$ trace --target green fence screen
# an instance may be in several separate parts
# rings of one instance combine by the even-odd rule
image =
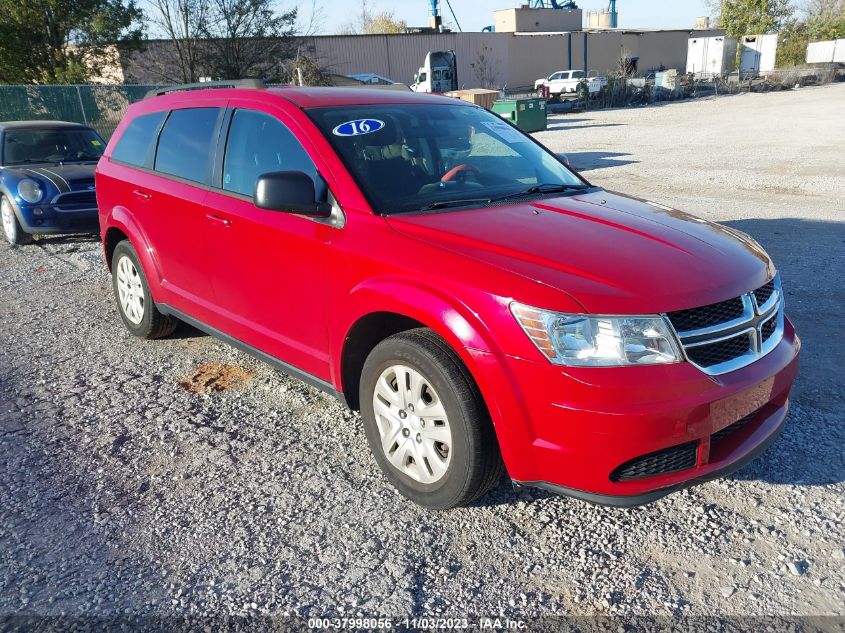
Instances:
[[[82,123],[94,127],[106,140],[110,137],[130,104],[143,98],[148,91],[160,86],[146,85],[0,85],[0,121],[29,120],[58,120]]]

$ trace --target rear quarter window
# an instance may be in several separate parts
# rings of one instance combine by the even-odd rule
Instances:
[[[154,169],[159,172],[201,183],[206,181],[209,173],[209,162],[216,139],[217,124],[221,108],[189,108],[188,109],[174,110],[168,118],[160,135]]]
[[[146,166],[151,157],[155,143],[158,131],[167,113],[163,111],[139,116],[130,122],[119,139],[112,153],[112,159],[135,166]]]

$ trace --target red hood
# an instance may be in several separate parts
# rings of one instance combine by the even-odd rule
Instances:
[[[546,199],[481,209],[389,217],[390,226],[409,236],[498,267],[569,294],[591,313],[654,313],[695,307],[728,299],[763,285],[774,273],[774,268],[766,253],[744,234],[681,212],[606,191],[595,191],[581,195]],[[528,302],[530,297],[513,297]]]

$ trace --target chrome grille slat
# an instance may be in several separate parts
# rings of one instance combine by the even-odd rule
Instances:
[[[667,313],[666,316],[679,338],[687,360],[708,375],[718,375],[744,367],[770,352],[782,340],[784,324],[782,289],[778,275],[763,286],[732,300],[694,309]],[[713,314],[724,316],[722,323],[711,323]],[[700,311],[705,317],[695,317],[696,310]],[[683,327],[703,323],[707,324],[700,327]],[[742,307],[741,315],[737,316],[740,303]],[[732,312],[724,308],[728,304],[732,307]]]

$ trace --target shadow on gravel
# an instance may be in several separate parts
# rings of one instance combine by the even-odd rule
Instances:
[[[619,123],[601,123],[589,124],[592,119],[582,119],[574,120],[566,120],[558,122],[554,122],[547,125],[547,130],[552,131],[561,131],[579,129],[586,129],[606,127],[615,127],[624,126],[627,124]],[[583,122],[588,124],[581,125],[572,125],[577,122]]]
[[[205,338],[209,336],[206,333],[180,320],[179,323],[175,331],[166,338],[169,340],[181,340]]]
[[[630,154],[617,152],[582,152],[566,153],[572,167],[579,171],[593,170],[638,163],[639,161],[630,160],[621,157],[630,156]]]
[[[93,242],[98,242],[101,237],[97,234],[73,234],[69,235],[47,235],[37,236],[35,243],[40,246],[53,245],[76,244],[87,244]]]

